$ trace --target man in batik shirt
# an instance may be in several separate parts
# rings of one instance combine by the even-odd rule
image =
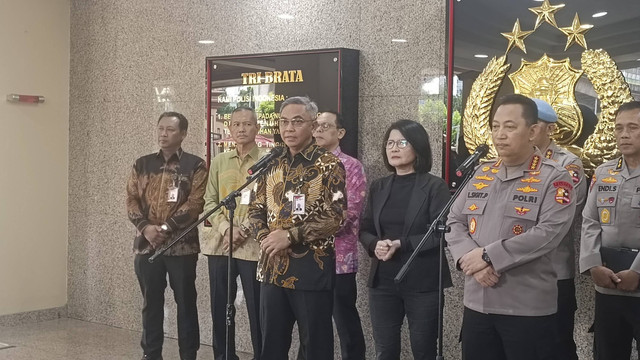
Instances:
[[[181,144],[187,134],[188,121],[181,113],[167,112],[160,116],[156,129],[160,151],[137,159],[127,184],[127,210],[130,221],[137,227],[138,235],[134,242],[135,270],[143,296],[142,320],[143,330],[141,344],[144,352],[143,359],[162,359],[164,307],[164,298],[167,274],[177,305],[179,353],[182,360],[196,359],[196,354],[200,344],[195,282],[197,261],[200,248],[197,228],[193,230],[155,261],[149,264],[148,259],[160,248],[198,219],[198,215],[202,212],[204,203],[203,197],[207,180],[207,170],[204,159],[182,151]]]
[[[307,360],[322,360],[333,359],[333,340],[332,309],[335,272],[334,235],[342,224],[346,210],[347,200],[345,194],[345,169],[338,158],[314,143],[312,136],[318,107],[306,97],[291,97],[281,105],[279,125],[280,132],[287,149],[274,163],[257,185],[257,190],[249,211],[250,229],[260,243],[261,255],[258,265],[258,278],[261,282],[261,326],[263,337],[261,360],[279,360],[288,358],[292,330],[295,321],[305,335],[301,340],[306,350],[305,356]]]

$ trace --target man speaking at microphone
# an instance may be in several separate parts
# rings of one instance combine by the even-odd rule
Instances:
[[[259,179],[255,199],[250,206],[249,215],[251,223],[250,230],[260,244],[261,250],[257,276],[262,283],[260,311],[263,341],[261,360],[278,360],[287,359],[291,341],[293,327],[296,322],[304,335],[300,340],[306,350],[305,359],[310,360],[333,360],[333,338],[332,309],[335,272],[334,235],[340,227],[346,214],[345,173],[344,167],[336,156],[315,144],[312,137],[318,110],[317,105],[306,97],[291,97],[284,101],[280,109],[279,130],[288,151],[274,160],[274,164],[263,177]]]
[[[212,227],[210,231],[204,234],[201,247],[208,260],[210,287],[211,313],[213,325],[213,350],[215,360],[226,360],[226,308],[228,297],[227,278],[231,275],[232,299],[236,297],[236,278],[240,276],[248,313],[254,359],[260,359],[261,335],[259,324],[259,311],[260,285],[256,278],[256,268],[259,255],[259,244],[255,242],[247,231],[249,220],[247,216],[253,183],[244,189],[236,200],[237,206],[234,213],[233,234],[230,234],[230,223],[228,210],[222,207],[209,217]],[[208,213],[232,192],[244,184],[250,168],[266,153],[266,149],[257,147],[255,140],[260,128],[255,111],[248,107],[239,107],[232,111],[228,127],[236,146],[234,150],[219,154],[211,162],[205,196],[204,212]],[[232,273],[228,275],[228,253],[231,246],[233,258],[231,268]],[[233,358],[227,360],[238,360],[235,350],[235,339],[231,339],[230,346]]]
[[[499,157],[478,167],[451,209],[448,220],[451,231],[446,237],[455,265],[465,273],[464,308],[462,331],[462,357],[467,360],[555,360],[555,314],[557,310],[557,277],[553,262],[554,252],[571,225],[575,210],[572,179],[564,168],[553,161],[546,159],[534,145],[533,140],[538,130],[538,114],[536,105],[532,100],[521,95],[509,95],[501,99],[492,120],[492,137]]]
[[[160,151],[137,159],[127,183],[127,210],[129,219],[137,227],[138,235],[134,243],[135,261],[135,270],[143,296],[142,320],[143,330],[141,344],[144,352],[143,359],[162,360],[164,301],[167,274],[177,304],[179,359],[194,360],[200,345],[198,318],[196,305],[197,295],[195,286],[197,255],[200,250],[197,228],[192,231],[152,263],[147,262],[154,252],[187,227],[197,220],[203,209],[203,199],[207,178],[207,169],[203,159],[183,151],[181,145],[187,134],[188,122],[184,115],[174,112],[165,112],[159,118],[156,129]]]

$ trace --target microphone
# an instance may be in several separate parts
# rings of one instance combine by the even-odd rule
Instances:
[[[265,155],[261,158],[252,166],[247,170],[248,174],[252,175],[257,172],[268,166],[271,161],[277,157],[281,156],[285,150],[283,147],[274,147],[269,153]]]
[[[475,152],[466,159],[456,170],[456,174],[458,177],[462,177],[464,173],[468,172],[468,169],[473,167],[476,162],[481,158],[485,156],[489,151],[489,147],[485,144],[481,144],[476,148]]]

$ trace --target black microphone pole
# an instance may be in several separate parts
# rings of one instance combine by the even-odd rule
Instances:
[[[469,168],[464,175],[465,177],[463,181],[455,193],[450,199],[435,220],[431,224],[427,232],[416,247],[408,260],[399,271],[394,279],[394,283],[398,284],[403,280],[419,252],[429,243],[429,248],[434,248],[436,245],[434,240],[429,238],[434,232],[439,234],[439,289],[438,318],[438,352],[437,359],[444,359],[443,355],[443,335],[444,299],[443,276],[443,272],[445,257],[444,249],[445,241],[445,233],[450,232],[450,227],[446,225],[446,221],[445,217],[448,213],[451,207],[471,178],[474,172],[474,168]]]

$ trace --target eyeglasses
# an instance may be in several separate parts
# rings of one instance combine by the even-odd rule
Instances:
[[[283,119],[282,118],[278,120],[279,127],[283,128],[287,128],[290,124],[292,124],[294,128],[298,128],[302,127],[305,122],[313,121],[311,120],[306,120],[302,118],[298,117],[296,117],[291,120]]]
[[[392,149],[396,144],[399,149],[401,149],[406,148],[409,144],[409,142],[405,139],[400,139],[400,140],[393,141],[395,140],[388,140],[386,144],[386,148],[388,149]]]
[[[325,122],[323,123],[318,123],[317,126],[316,130],[320,130],[324,131],[334,127],[338,128],[336,127],[338,126]]]

